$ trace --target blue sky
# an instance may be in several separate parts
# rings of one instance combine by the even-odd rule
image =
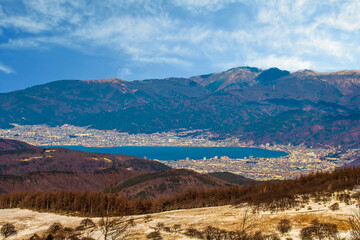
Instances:
[[[0,0],[0,92],[6,92],[61,79],[78,79],[119,78],[126,80],[133,80],[171,77],[188,77],[196,75],[222,71],[239,66],[253,66],[261,68],[277,67],[293,71],[301,69],[312,69],[318,71],[335,71],[345,69],[360,69],[360,16],[360,1],[343,1],[285,0],[111,0],[92,1],[80,0]]]

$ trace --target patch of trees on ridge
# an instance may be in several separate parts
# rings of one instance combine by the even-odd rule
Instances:
[[[112,193],[94,192],[67,191],[47,192],[28,192],[6,193],[0,194],[0,208],[25,208],[40,211],[44,211],[87,216],[102,216],[107,206],[112,206],[110,215],[128,215],[150,213],[179,209],[234,204],[247,203],[259,206],[265,206],[277,209],[284,209],[296,206],[298,195],[309,195],[316,198],[320,196],[326,196],[333,192],[352,188],[355,185],[360,183],[360,167],[350,167],[348,168],[337,169],[332,172],[318,172],[297,178],[293,180],[285,180],[277,182],[265,183],[256,185],[215,188],[204,190],[191,189],[168,197],[151,200],[135,199],[130,200],[123,196],[116,195]]]

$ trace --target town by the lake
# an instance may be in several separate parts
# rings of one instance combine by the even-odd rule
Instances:
[[[254,179],[259,180],[270,180],[296,178],[301,175],[316,171],[330,171],[343,166],[351,162],[360,157],[360,149],[342,149],[338,147],[322,147],[315,148],[306,146],[302,144],[296,146],[291,144],[286,145],[272,144],[265,144],[257,145],[252,142],[242,142],[238,139],[234,137],[218,140],[214,140],[212,133],[202,130],[192,130],[180,129],[175,131],[147,134],[131,134],[114,130],[100,130],[87,127],[79,127],[66,124],[62,126],[53,127],[46,125],[20,125],[14,124],[14,128],[8,129],[0,129],[0,138],[8,138],[27,142],[34,145],[41,146],[76,146],[99,147],[138,146],[154,146],[205,147],[237,147],[258,148],[276,151],[282,151],[288,153],[288,155],[274,158],[263,158],[250,156],[241,158],[230,158],[227,156],[215,156],[211,158],[193,159],[190,157],[179,160],[167,160],[162,162],[174,168],[185,168],[194,170],[201,173],[218,172],[230,172]]]

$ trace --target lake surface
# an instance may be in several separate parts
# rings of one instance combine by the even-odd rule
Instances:
[[[255,148],[233,147],[169,147],[135,146],[113,147],[94,147],[72,146],[59,146],[73,150],[78,150],[88,152],[93,152],[113,154],[123,154],[135,156],[149,159],[166,160],[177,160],[189,158],[190,159],[203,159],[204,157],[209,158],[225,156],[232,158],[242,158],[251,156],[255,157],[272,158],[284,156],[289,155],[285,152],[279,151],[273,151]]]

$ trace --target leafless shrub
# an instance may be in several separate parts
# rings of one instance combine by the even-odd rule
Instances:
[[[59,231],[63,229],[63,227],[61,223],[55,222],[57,223],[53,223],[48,229],[48,233],[53,234],[55,234]]]
[[[120,239],[125,239],[129,236],[127,231],[130,225],[128,220],[126,220],[124,216],[116,217],[112,217],[106,216],[101,218],[98,224],[100,232],[101,232],[104,237],[104,240],[113,239],[111,240]]]
[[[289,232],[292,228],[290,222],[290,220],[283,218],[285,219],[281,219],[278,224],[277,227],[278,231],[283,234]]]
[[[311,226],[303,228],[300,233],[300,236],[302,240],[311,240],[315,238],[316,239],[337,239],[338,237],[338,230],[337,225],[328,223],[319,223],[319,221],[315,220],[311,221]]]
[[[165,224],[161,222],[157,223],[156,227],[159,229],[163,229],[165,226]]]
[[[250,208],[247,208],[242,215],[240,222],[239,228],[239,232],[241,235],[245,235],[255,228],[258,223],[259,223],[260,219],[258,215],[253,213]]]
[[[135,220],[132,218],[130,219],[129,220],[129,224],[132,226],[136,226]]]
[[[11,223],[6,223],[1,227],[0,231],[2,236],[3,234],[4,238],[6,238],[17,233],[17,232],[14,225]]]
[[[331,209],[333,211],[339,210],[339,203],[337,202],[333,204],[328,208]]]
[[[190,228],[186,229],[186,230],[184,234],[187,236],[194,238],[198,238],[202,239],[203,237],[203,236],[202,232],[199,231],[193,228]]]
[[[145,223],[146,223],[152,220],[152,219],[151,215],[147,215],[144,217]]]
[[[158,240],[162,239],[161,235],[159,231],[154,231],[150,233],[145,237],[148,239],[152,239],[156,240],[154,239]]]
[[[204,234],[205,239],[210,240],[210,239],[214,239],[218,240],[223,239],[225,238],[227,234],[226,231],[224,231],[218,228],[210,226],[208,226],[204,231],[203,236]]]
[[[84,226],[85,229],[89,228],[93,228],[97,226],[96,225],[91,219],[87,218],[85,219],[83,219],[80,223],[81,226]]]
[[[175,224],[173,227],[174,231],[179,231],[181,227],[181,225],[179,224]]]
[[[41,239],[36,233],[32,235],[29,240],[41,240]]]

